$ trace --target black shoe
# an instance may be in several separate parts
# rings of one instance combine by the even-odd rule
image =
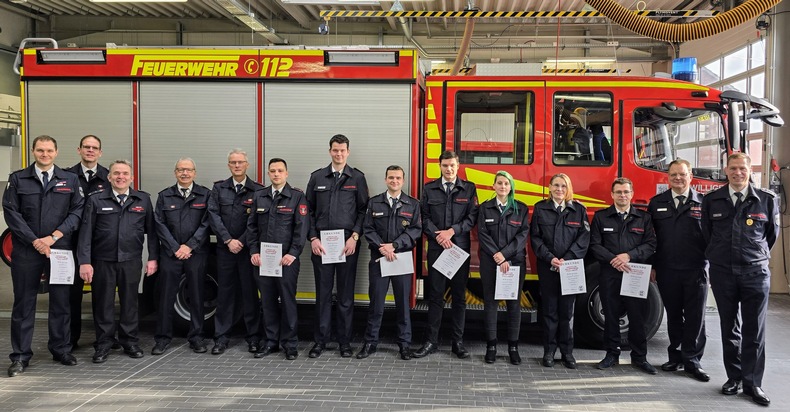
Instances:
[[[153,355],[161,355],[165,353],[167,351],[169,344],[165,342],[156,342],[154,346],[151,351],[152,356]]]
[[[145,355],[144,354],[143,350],[137,345],[131,345],[131,346],[124,348],[124,353],[130,357],[131,358],[141,358]]]
[[[422,358],[434,353],[438,351],[438,345],[430,342],[426,342],[420,349],[413,353],[413,358]]]
[[[322,343],[315,343],[309,352],[309,358],[316,358],[320,357],[322,353],[326,350],[325,345]]]
[[[205,353],[208,351],[207,346],[202,340],[197,340],[199,341],[190,342],[189,347],[196,353]]]
[[[93,363],[103,363],[107,361],[110,349],[106,348],[102,348],[96,350],[92,358]]]
[[[253,353],[257,353],[260,349],[260,342],[256,341],[251,341],[253,342],[248,342],[248,352]]]
[[[685,372],[693,377],[697,380],[702,382],[706,382],[710,381],[710,377],[708,373],[705,372],[702,368],[698,368],[686,367]]]
[[[377,349],[377,344],[368,342],[363,345],[363,346],[360,351],[356,354],[356,358],[359,359],[364,359],[370,356],[371,354],[376,353]],[[342,353],[342,348],[341,351]]]
[[[123,347],[119,342],[115,341],[114,341],[111,347],[111,349],[115,350],[119,350],[123,348]]]
[[[484,361],[489,364],[494,363],[496,360],[497,350],[496,343],[493,344],[489,343],[486,348],[486,352],[484,356]]]
[[[462,341],[457,341],[459,342],[453,342],[451,347],[452,353],[454,353],[459,359],[463,359],[467,358],[471,355],[465,347]]]
[[[602,369],[600,370],[606,369],[619,364],[619,358],[612,355],[607,354],[604,359],[597,364],[597,369]]]
[[[353,356],[353,350],[349,343],[348,345],[347,343],[345,344],[340,344],[339,349],[339,350],[341,357],[345,358],[349,358]]]
[[[295,360],[298,356],[298,350],[295,348],[286,348],[285,351],[285,355],[287,360]]]
[[[646,360],[640,361],[632,360],[632,366],[633,366],[647,373],[652,375],[656,375],[657,373],[657,369]]]
[[[414,356],[414,354],[410,347],[406,346],[402,347],[401,347],[399,351],[400,357],[403,360],[411,360]]]
[[[279,352],[279,348],[278,346],[270,345],[265,345],[265,346],[259,349],[259,351],[254,354],[255,359],[256,358],[262,358],[276,352]]]
[[[509,344],[508,347],[508,352],[510,363],[513,365],[520,365],[522,361],[522,360],[518,351],[518,346],[514,344]]]
[[[736,395],[741,388],[741,380],[728,379],[722,386],[721,393],[725,395]]]
[[[542,360],[542,365],[545,367],[553,367],[555,364],[554,354],[548,353],[544,353]]]
[[[765,406],[770,406],[770,400],[765,393],[760,387],[755,386],[751,386],[743,385],[743,393],[746,395],[751,397],[754,402],[760,405]]]
[[[8,369],[8,376],[11,377],[15,377],[23,373],[25,370],[27,366],[27,362],[20,361],[16,360],[18,361],[13,361],[9,368]]]
[[[562,356],[562,362],[565,367],[569,369],[577,369],[577,364],[575,358],[572,354],[567,354]]]
[[[227,344],[223,342],[219,342],[221,343],[217,343],[212,347],[211,352],[212,355],[220,355],[224,353],[225,352],[227,348]]]
[[[77,365],[77,359],[70,353],[66,353],[58,356],[53,356],[53,360],[60,362],[62,365],[71,366]]]
[[[679,362],[668,361],[660,366],[663,371],[670,372],[676,371],[684,368],[683,364]]]

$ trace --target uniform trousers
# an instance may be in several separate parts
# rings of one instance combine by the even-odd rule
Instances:
[[[159,278],[157,283],[158,303],[157,324],[155,338],[157,342],[169,343],[173,336],[173,321],[175,314],[174,306],[183,274],[186,280],[185,295],[189,302],[190,326],[187,336],[188,341],[193,343],[202,340],[204,317],[203,303],[204,291],[204,278],[207,272],[207,253],[193,255],[189,259],[180,260],[172,256],[161,255],[159,262]]]
[[[314,339],[316,343],[326,344],[331,340],[332,308],[332,293],[337,279],[336,339],[338,343],[342,345],[350,343],[352,335],[353,306],[354,302],[354,292],[357,264],[360,251],[359,243],[354,254],[346,257],[346,263],[322,264],[320,255],[310,254],[314,270],[316,290],[316,317],[317,321]]]
[[[377,344],[379,340],[379,336],[382,322],[387,291],[391,282],[396,306],[397,343],[401,348],[410,346],[412,339],[412,333],[410,311],[410,301],[413,275],[382,276],[380,262],[376,261],[381,254],[371,252],[372,258],[369,264],[369,296],[370,302],[367,325],[365,336],[365,342]]]
[[[538,262],[539,289],[541,298],[539,309],[544,337],[544,354],[554,355],[558,347],[562,355],[572,355],[574,346],[573,321],[576,298],[576,294],[562,295],[561,282],[559,272],[550,270],[550,265]]]
[[[428,274],[429,298],[427,334],[427,342],[438,345],[438,338],[444,307],[444,294],[449,283],[451,291],[452,342],[462,342],[465,323],[466,297],[466,287],[469,276],[470,258],[465,262],[454,276],[449,280],[440,272],[433,268],[433,264],[444,250],[429,247],[427,254],[428,264]]]
[[[74,283],[70,286],[69,295],[70,321],[70,341],[73,347],[77,344],[81,336],[82,325],[81,321],[81,317],[83,296],[84,282],[79,275],[79,265],[77,265],[75,271],[75,276]]]
[[[497,320],[499,301],[495,299],[496,280],[497,272],[499,268],[491,258],[487,256],[480,256],[480,272],[483,289],[484,307],[484,320],[487,340],[492,341],[497,339]],[[511,300],[505,300],[507,311],[507,321],[508,329],[507,334],[509,342],[515,342],[519,340],[521,320],[521,316],[520,293],[523,283],[526,267],[522,262],[520,266],[518,287],[519,293],[515,299]]]
[[[42,273],[49,273],[49,259],[38,253],[32,246],[28,248],[15,248],[12,253],[11,269],[14,300],[12,309],[11,328],[11,336],[12,352],[9,357],[13,361],[19,360],[27,363],[33,356],[32,343],[34,329],[37,297]],[[70,313],[68,302],[69,285],[49,285],[48,349],[56,357],[71,352],[70,333]]]
[[[218,285],[217,298],[217,310],[215,316],[215,342],[227,344],[229,340],[229,335],[234,322],[234,315],[236,308],[241,307],[243,320],[246,332],[246,341],[251,344],[260,341],[260,302],[258,298],[256,281],[257,273],[250,260],[249,250],[244,247],[237,255],[222,247],[216,249],[217,257],[217,281]]]
[[[600,290],[603,313],[605,318],[604,333],[604,346],[608,354],[619,358],[620,352],[621,337],[619,320],[624,308],[629,320],[628,338],[631,349],[631,360],[636,361],[646,361],[647,351],[647,343],[644,317],[647,310],[647,299],[642,299],[620,295],[622,279],[622,273],[607,273],[611,271],[604,271],[600,276]]]
[[[300,269],[300,262],[298,258],[291,265],[282,267],[282,277],[259,276],[255,275],[261,298],[260,302],[263,308],[263,332],[264,346],[278,347],[279,345],[286,349],[296,349],[298,342],[297,331],[298,323],[296,293],[298,277]]]
[[[766,263],[751,270],[739,271],[714,265],[710,266],[711,284],[719,313],[722,338],[724,364],[728,379],[742,380],[744,385],[761,387],[765,367],[765,328],[770,285],[770,271]]]
[[[687,368],[697,369],[701,367],[700,362],[703,355],[706,342],[705,325],[705,310],[708,291],[706,268],[688,270],[670,269],[657,269],[656,280],[667,315],[667,328],[669,340],[668,353],[668,361],[676,363],[681,363]]]
[[[118,341],[125,348],[138,344],[138,287],[142,272],[142,260],[134,259],[123,262],[114,262],[97,260],[93,262],[94,274],[92,284],[92,305],[96,338],[94,347],[97,351],[103,349],[109,350],[114,343],[116,334],[115,311],[115,291],[117,286],[120,308],[120,313],[118,327]]]

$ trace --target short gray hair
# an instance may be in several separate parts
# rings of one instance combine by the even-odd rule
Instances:
[[[228,154],[228,159],[230,162],[230,156],[236,154],[244,155],[245,161],[248,161],[248,157],[247,152],[240,148],[234,148],[230,150]]]
[[[188,157],[183,157],[179,159],[178,159],[174,166],[174,169],[177,169],[178,162],[179,163],[183,161],[188,161],[192,163],[194,169],[196,170],[196,164],[194,160],[192,158]]]

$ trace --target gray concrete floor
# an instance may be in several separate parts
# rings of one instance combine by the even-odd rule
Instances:
[[[26,373],[14,379],[5,377],[5,368],[0,371],[0,409],[7,411],[238,411],[261,410],[270,411],[421,410],[650,410],[710,411],[762,409],[744,396],[721,396],[718,389],[726,379],[721,360],[721,343],[716,312],[707,313],[708,343],[703,365],[713,379],[707,383],[698,382],[681,372],[647,375],[629,366],[627,351],[621,355],[621,365],[605,372],[593,367],[603,356],[603,351],[581,348],[574,350],[580,367],[575,372],[560,365],[546,369],[539,364],[542,353],[538,329],[532,328],[522,331],[522,366],[509,365],[504,344],[497,362],[489,365],[481,360],[486,347],[480,339],[480,318],[469,316],[467,345],[474,356],[461,361],[453,356],[445,344],[440,352],[422,360],[400,361],[389,331],[378,352],[366,360],[342,359],[335,350],[317,359],[308,359],[309,341],[301,341],[299,359],[287,362],[281,353],[262,359],[253,359],[241,337],[233,338],[231,348],[222,356],[193,353],[180,337],[164,356],[150,356],[154,329],[150,320],[143,321],[141,342],[146,354],[143,359],[131,359],[116,350],[105,364],[91,364],[93,330],[89,320],[84,321],[82,346],[74,352],[81,364],[69,368],[52,361],[46,347],[46,297],[40,302],[34,340],[34,357]],[[785,387],[790,364],[790,295],[772,295],[768,319],[767,370],[763,388],[771,398],[773,410],[790,410],[790,391]],[[10,351],[9,335],[10,277],[8,268],[0,264],[0,349]],[[664,326],[649,343],[649,359],[656,367],[665,361],[666,333]],[[359,348],[363,327],[357,324],[355,350]],[[421,340],[422,330],[418,314],[415,337]],[[309,326],[302,328],[301,335],[310,336]]]

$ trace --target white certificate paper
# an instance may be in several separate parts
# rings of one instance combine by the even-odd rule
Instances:
[[[340,229],[338,230],[326,230],[320,232],[320,239],[325,252],[322,256],[322,264],[342,263],[346,261],[346,257],[343,251],[345,244],[344,229]]]
[[[445,249],[440,255],[434,263],[432,267],[437,270],[449,279],[452,279],[453,277],[463,264],[469,257],[469,254],[455,244],[451,249]]]
[[[561,286],[561,295],[566,295],[586,293],[586,283],[584,261],[583,259],[574,259],[572,260],[565,260],[561,265],[559,270]]]
[[[381,270],[381,277],[404,275],[407,274],[414,274],[414,266],[413,255],[411,251],[410,252],[395,253],[396,259],[390,263],[385,257],[381,257],[379,261]]]
[[[651,265],[634,263],[629,263],[631,270],[630,272],[624,272],[621,285],[620,295],[644,299],[648,298],[647,297],[650,277]]]
[[[519,296],[519,287],[520,266],[510,266],[508,271],[504,273],[498,268],[496,270],[495,297],[494,295],[495,300],[516,300]]]
[[[280,263],[282,259],[282,244],[262,242],[260,246],[260,259],[261,263],[259,269],[259,276],[276,277],[282,277],[282,267]]]
[[[73,257],[73,252],[70,250],[50,249],[50,284],[74,284],[75,268],[75,263]]]

